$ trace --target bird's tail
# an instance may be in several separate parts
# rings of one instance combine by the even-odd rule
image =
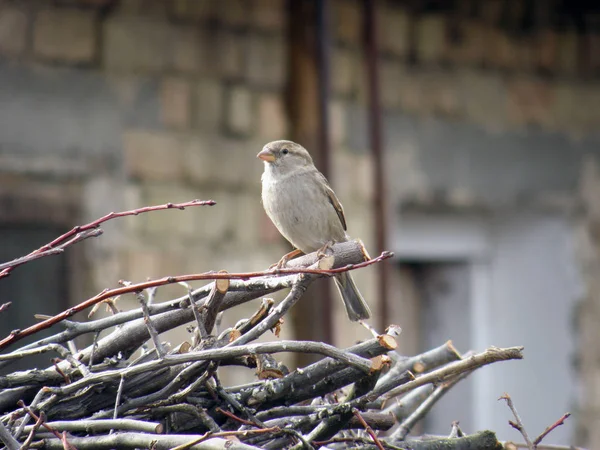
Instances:
[[[348,316],[351,321],[357,321],[370,318],[371,314],[370,308],[358,290],[353,280],[347,271],[335,276],[335,281],[345,305]]]

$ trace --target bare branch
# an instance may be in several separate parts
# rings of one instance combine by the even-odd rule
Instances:
[[[517,422],[509,421],[509,424],[514,428],[521,433],[529,450],[535,450],[535,446],[531,441],[526,430],[518,413],[511,398],[508,393],[504,393],[498,400],[505,400],[512,413],[516,421]]]
[[[0,341],[0,349],[4,348],[14,342],[41,330],[48,328],[81,311],[107,298],[113,297],[127,293],[132,293],[154,287],[183,282],[198,280],[205,280],[236,279],[245,280],[251,278],[259,278],[282,274],[307,274],[323,276],[329,276],[367,266],[380,262],[393,256],[391,252],[385,252],[376,258],[356,264],[350,264],[343,267],[327,269],[293,268],[270,271],[239,273],[222,273],[206,272],[208,273],[164,277],[160,279],[133,284],[125,287],[105,290],[93,297],[75,306],[24,330],[14,330],[6,337]]]
[[[57,248],[62,245],[61,249],[67,246],[77,242],[82,239],[71,238],[75,235],[98,228],[101,224],[114,218],[135,215],[146,212],[163,210],[168,209],[178,209],[182,210],[187,207],[198,206],[211,206],[217,204],[212,200],[203,201],[197,200],[176,204],[170,203],[161,205],[145,207],[116,213],[112,212],[94,221],[84,225],[77,226],[68,232],[58,237],[51,242],[30,253],[24,258]],[[7,276],[12,271],[15,266],[4,267],[0,274],[0,278]],[[84,239],[93,235],[87,235]]]
[[[393,397],[410,391],[416,387],[433,382],[442,382],[454,376],[464,372],[473,370],[486,365],[500,361],[523,358],[523,347],[514,347],[502,349],[495,347],[490,347],[485,351],[460,361],[454,362],[434,371],[425,374],[415,379],[390,391],[386,396],[388,399]]]
[[[8,450],[19,450],[21,446],[17,440],[13,437],[5,426],[0,422],[0,439],[6,446]]]
[[[538,449],[540,448],[539,445],[546,436],[556,428],[559,426],[563,425],[565,420],[572,415],[568,412],[567,412],[551,425],[549,426],[534,440],[533,445]]]

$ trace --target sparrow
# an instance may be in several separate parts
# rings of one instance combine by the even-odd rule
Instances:
[[[349,240],[343,208],[324,175],[317,170],[309,153],[303,146],[288,140],[279,140],[267,143],[257,157],[264,162],[264,171],[262,175],[262,203],[267,214],[278,230],[296,249],[283,257],[277,266],[282,267],[290,259],[302,253],[323,252],[332,244]],[[371,315],[370,309],[358,290],[348,271],[335,275],[334,279],[344,303],[349,319],[353,321],[368,319]]]

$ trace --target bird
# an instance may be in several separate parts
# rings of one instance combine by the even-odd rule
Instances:
[[[294,246],[295,250],[285,255],[276,266],[281,268],[292,258],[303,253],[307,254],[316,251],[322,254],[334,243],[349,241],[343,207],[323,174],[316,168],[308,151],[300,144],[287,140],[278,140],[266,144],[257,156],[264,164],[264,171],[261,178],[262,184],[262,203],[266,213],[283,237]],[[345,306],[348,317],[352,322],[370,318],[372,312],[357,288],[349,272],[336,274],[334,280]]]

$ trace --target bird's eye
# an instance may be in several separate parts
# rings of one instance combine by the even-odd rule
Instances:
[[[289,153],[289,150],[287,148],[283,148],[281,151],[281,153],[285,155]]]

